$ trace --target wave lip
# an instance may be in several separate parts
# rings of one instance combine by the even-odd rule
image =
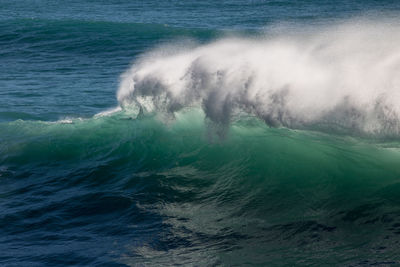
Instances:
[[[398,75],[400,68],[400,49],[397,45],[400,41],[400,24],[392,22],[381,22],[375,25],[366,21],[352,21],[333,26],[283,35],[266,36],[257,38],[226,38],[204,45],[191,45],[179,50],[170,45],[151,52],[145,55],[123,74],[117,97],[123,107],[137,106],[147,111],[157,111],[171,114],[184,108],[196,106],[202,108],[209,119],[219,124],[227,125],[237,113],[244,112],[257,116],[272,126],[283,126],[297,128],[319,127],[325,129],[336,128],[368,134],[398,135],[400,131],[400,79]]]

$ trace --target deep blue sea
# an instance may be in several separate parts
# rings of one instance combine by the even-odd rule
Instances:
[[[400,266],[400,2],[369,0],[308,0],[144,1],[98,0],[84,1],[0,0],[0,266],[387,266]]]

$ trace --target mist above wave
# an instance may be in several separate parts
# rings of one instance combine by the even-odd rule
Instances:
[[[400,129],[400,24],[392,22],[349,21],[345,23],[298,32],[290,31],[278,34],[265,33],[254,38],[227,37],[204,45],[167,45],[145,54],[128,70],[123,74],[117,96],[122,107],[136,106],[147,112],[155,111],[170,114],[188,107],[201,107],[207,118],[218,124],[227,125],[237,113],[244,112],[254,115],[265,121],[268,125],[301,128],[316,126],[326,128],[335,127],[365,133],[399,135]]]

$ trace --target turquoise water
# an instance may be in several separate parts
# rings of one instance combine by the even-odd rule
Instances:
[[[0,1],[0,250],[0,266],[303,266],[395,266],[399,264],[400,220],[400,113],[399,104],[400,38],[399,4],[395,1],[233,1],[141,1],[128,3],[123,1]]]

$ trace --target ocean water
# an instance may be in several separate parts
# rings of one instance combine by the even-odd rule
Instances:
[[[220,1],[88,1],[0,0],[0,266],[386,266],[400,266],[400,3],[396,1],[349,0],[345,1],[234,0]]]

